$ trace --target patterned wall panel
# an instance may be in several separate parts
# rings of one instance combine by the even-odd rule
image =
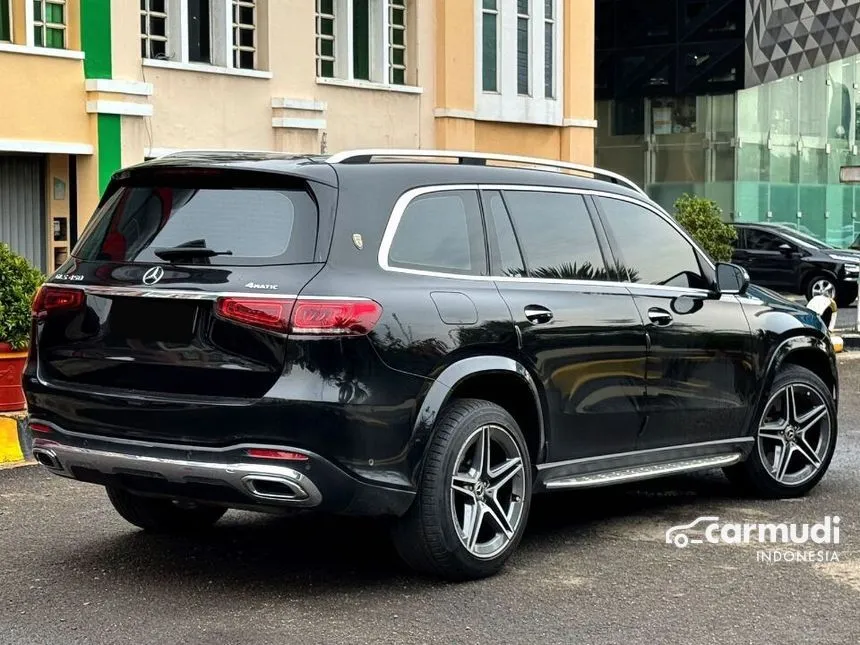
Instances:
[[[745,63],[744,86],[751,87],[800,72],[810,68],[860,53],[860,0],[746,0],[745,33]]]

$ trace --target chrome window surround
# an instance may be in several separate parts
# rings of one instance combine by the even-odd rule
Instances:
[[[597,196],[629,202],[648,209],[666,221],[693,247],[704,262],[714,271],[715,266],[694,240],[667,214],[653,204],[615,193],[594,190],[530,185],[486,184],[452,184],[421,187],[407,191],[396,202],[383,235],[378,254],[378,264],[384,271],[416,275],[474,281],[513,282],[551,284],[566,284],[582,286],[618,287],[676,292],[690,294],[706,294],[711,292],[705,289],[613,281],[554,279],[525,277],[483,276],[469,276],[444,272],[404,268],[390,265],[389,260],[390,249],[399,224],[406,209],[415,198],[429,193],[465,190],[545,192]]]

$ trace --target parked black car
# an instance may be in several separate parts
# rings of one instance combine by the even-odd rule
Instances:
[[[856,300],[858,293],[858,275],[860,271],[860,252],[850,249],[838,249],[814,237],[780,224],[762,223],[734,223],[737,234],[732,262],[747,269],[753,283],[778,291],[804,295],[809,299],[820,294],[834,299],[839,307],[849,306]]]
[[[418,569],[457,579],[488,576],[500,569],[523,535],[533,493],[598,486],[720,466],[747,491],[769,497],[794,497],[811,490],[828,469],[836,441],[837,369],[828,330],[816,313],[753,286],[739,266],[712,263],[670,217],[627,180],[603,171],[539,160],[525,161],[596,176],[497,165],[512,159],[463,153],[415,151],[359,151],[326,158],[232,153],[180,153],[117,173],[70,260],[54,274],[36,297],[31,348],[24,381],[37,460],[56,474],[103,485],[118,513],[136,526],[156,531],[198,529],[215,523],[228,507],[280,513],[299,509],[390,518],[400,555]]]

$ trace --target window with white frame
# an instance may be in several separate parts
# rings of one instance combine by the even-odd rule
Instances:
[[[65,0],[33,0],[32,4],[33,10],[32,26],[33,30],[33,44],[38,47],[65,49],[66,45],[66,31],[67,9]]]
[[[259,4],[256,0],[140,0],[141,30],[141,56],[146,59],[163,59],[175,62],[205,64],[238,69],[257,69],[259,62],[259,48],[257,31]]]
[[[243,69],[254,69],[256,61],[256,0],[232,0],[233,56],[233,67]]]
[[[521,95],[530,95],[530,78],[531,74],[530,63],[530,8],[531,0],[517,0],[517,92]]]
[[[143,58],[162,59],[167,58],[167,21],[166,0],[140,0],[141,40],[141,54]]]
[[[491,120],[559,125],[564,122],[561,96],[562,49],[563,43],[559,33],[564,3],[560,0],[475,0],[476,41],[475,54],[477,63],[475,76],[476,96],[476,117],[481,120]]]
[[[498,0],[482,0],[481,31],[481,42],[483,63],[482,68],[482,89],[486,92],[498,92],[498,35],[499,29]]]
[[[544,97],[550,99],[555,98],[555,34],[556,30],[555,13],[555,0],[545,0],[544,15]]]
[[[407,46],[407,30],[409,0],[316,0],[315,32],[316,36],[316,62],[317,76],[321,78],[338,78],[348,80],[359,80],[398,85],[405,85],[408,79]]]
[[[10,4],[11,0],[0,0],[0,41],[11,41],[12,37],[11,16],[11,9]]]

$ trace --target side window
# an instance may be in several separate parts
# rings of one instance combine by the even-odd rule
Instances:
[[[389,265],[397,267],[469,275],[486,275],[486,252],[477,191],[443,191],[421,195],[410,202],[404,211],[394,236],[389,253]]]
[[[509,277],[521,277],[526,275],[524,264],[511,221],[503,199],[498,191],[483,192],[485,219],[486,219],[492,274]]]
[[[690,243],[668,222],[651,210],[633,203],[611,198],[598,197],[610,234],[615,243],[616,259],[626,272],[631,282],[681,287],[707,288],[707,281],[703,278],[696,253]]]
[[[580,195],[530,191],[504,191],[504,199],[508,206],[523,253],[529,276],[550,279],[610,280],[599,246],[595,231],[584,201]]]
[[[780,245],[785,244],[785,240],[771,233],[757,229],[750,229],[748,232],[747,242],[749,250],[768,251],[778,252]]]
[[[737,227],[734,229],[737,237],[732,243],[733,249],[747,249],[747,243],[746,239],[747,235],[747,229],[741,227]]]

